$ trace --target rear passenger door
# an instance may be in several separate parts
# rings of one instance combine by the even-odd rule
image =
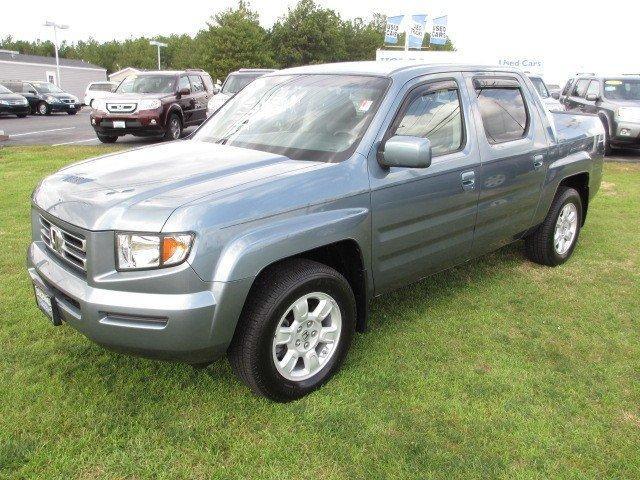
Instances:
[[[462,75],[455,73],[428,76],[416,79],[401,90],[378,135],[375,145],[382,145],[385,140],[395,135],[427,138],[431,141],[433,159],[428,168],[382,167],[378,161],[376,148],[371,152],[369,158],[372,212],[372,261],[376,292],[380,293],[426,276],[431,273],[463,261],[470,256],[477,208],[478,191],[473,181],[480,165],[475,134],[469,121],[469,99],[462,85]]]
[[[189,75],[192,91],[192,97],[194,101],[194,105],[193,120],[195,124],[201,124],[206,118],[206,111],[208,99],[209,98],[202,79],[199,75]]]
[[[467,85],[474,98],[473,107],[480,153],[482,161],[477,182],[480,192],[473,250],[473,255],[479,255],[496,249],[522,236],[531,226],[534,214],[541,195],[541,189],[546,170],[548,143],[542,120],[539,102],[534,101],[532,93],[526,86],[521,77],[515,74],[470,74],[466,75]]]

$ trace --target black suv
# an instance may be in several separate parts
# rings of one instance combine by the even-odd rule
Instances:
[[[21,118],[26,117],[29,112],[29,104],[25,97],[21,95],[13,93],[7,88],[0,85],[0,114],[5,114],[16,115]]]
[[[607,153],[611,153],[611,149],[628,146],[640,146],[640,75],[605,76],[581,75],[569,80],[562,93],[561,100],[568,111],[598,114],[605,128]]]
[[[111,95],[104,99],[95,99],[92,104],[94,109],[91,114],[91,123],[100,141],[104,143],[114,143],[119,136],[131,134],[135,136],[160,137],[170,140],[179,139],[184,128],[201,124],[206,118],[207,101],[213,96],[214,86],[209,74],[202,70],[191,69],[182,71],[152,71],[138,73],[125,78]]]
[[[43,115],[47,115],[57,112],[65,112],[71,115],[76,114],[81,108],[81,103],[78,98],[64,91],[52,83],[43,81],[0,80],[0,84],[15,93],[25,96],[29,103],[31,113],[37,113]]]

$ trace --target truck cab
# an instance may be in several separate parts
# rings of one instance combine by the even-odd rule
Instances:
[[[39,306],[55,325],[69,324],[99,344],[119,351],[204,365],[225,354],[238,377],[257,394],[282,402],[299,398],[320,387],[338,371],[356,331],[366,331],[370,299],[521,239],[528,260],[553,267],[568,261],[575,248],[591,201],[600,186],[605,134],[598,116],[548,111],[527,76],[514,70],[464,65],[429,65],[401,62],[356,62],[293,68],[264,75],[240,91],[188,139],[108,155],[67,167],[44,179],[33,194],[32,241],[28,255],[28,269]]]

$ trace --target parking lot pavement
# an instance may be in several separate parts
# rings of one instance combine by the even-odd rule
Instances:
[[[100,145],[100,141],[98,140],[89,120],[90,108],[85,107],[77,115],[69,115],[65,113],[58,113],[45,116],[33,115],[23,118],[0,116],[0,129],[9,135],[9,140],[1,143],[0,145],[7,146],[34,145]],[[154,143],[160,140],[149,138],[141,138],[128,135],[118,139],[117,144],[133,145]],[[193,129],[185,129],[185,135],[193,131]]]

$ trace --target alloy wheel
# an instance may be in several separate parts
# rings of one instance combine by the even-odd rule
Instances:
[[[578,227],[578,213],[576,205],[572,203],[567,203],[561,210],[556,223],[554,234],[554,248],[557,254],[562,255],[566,254],[573,244],[575,240]]]

